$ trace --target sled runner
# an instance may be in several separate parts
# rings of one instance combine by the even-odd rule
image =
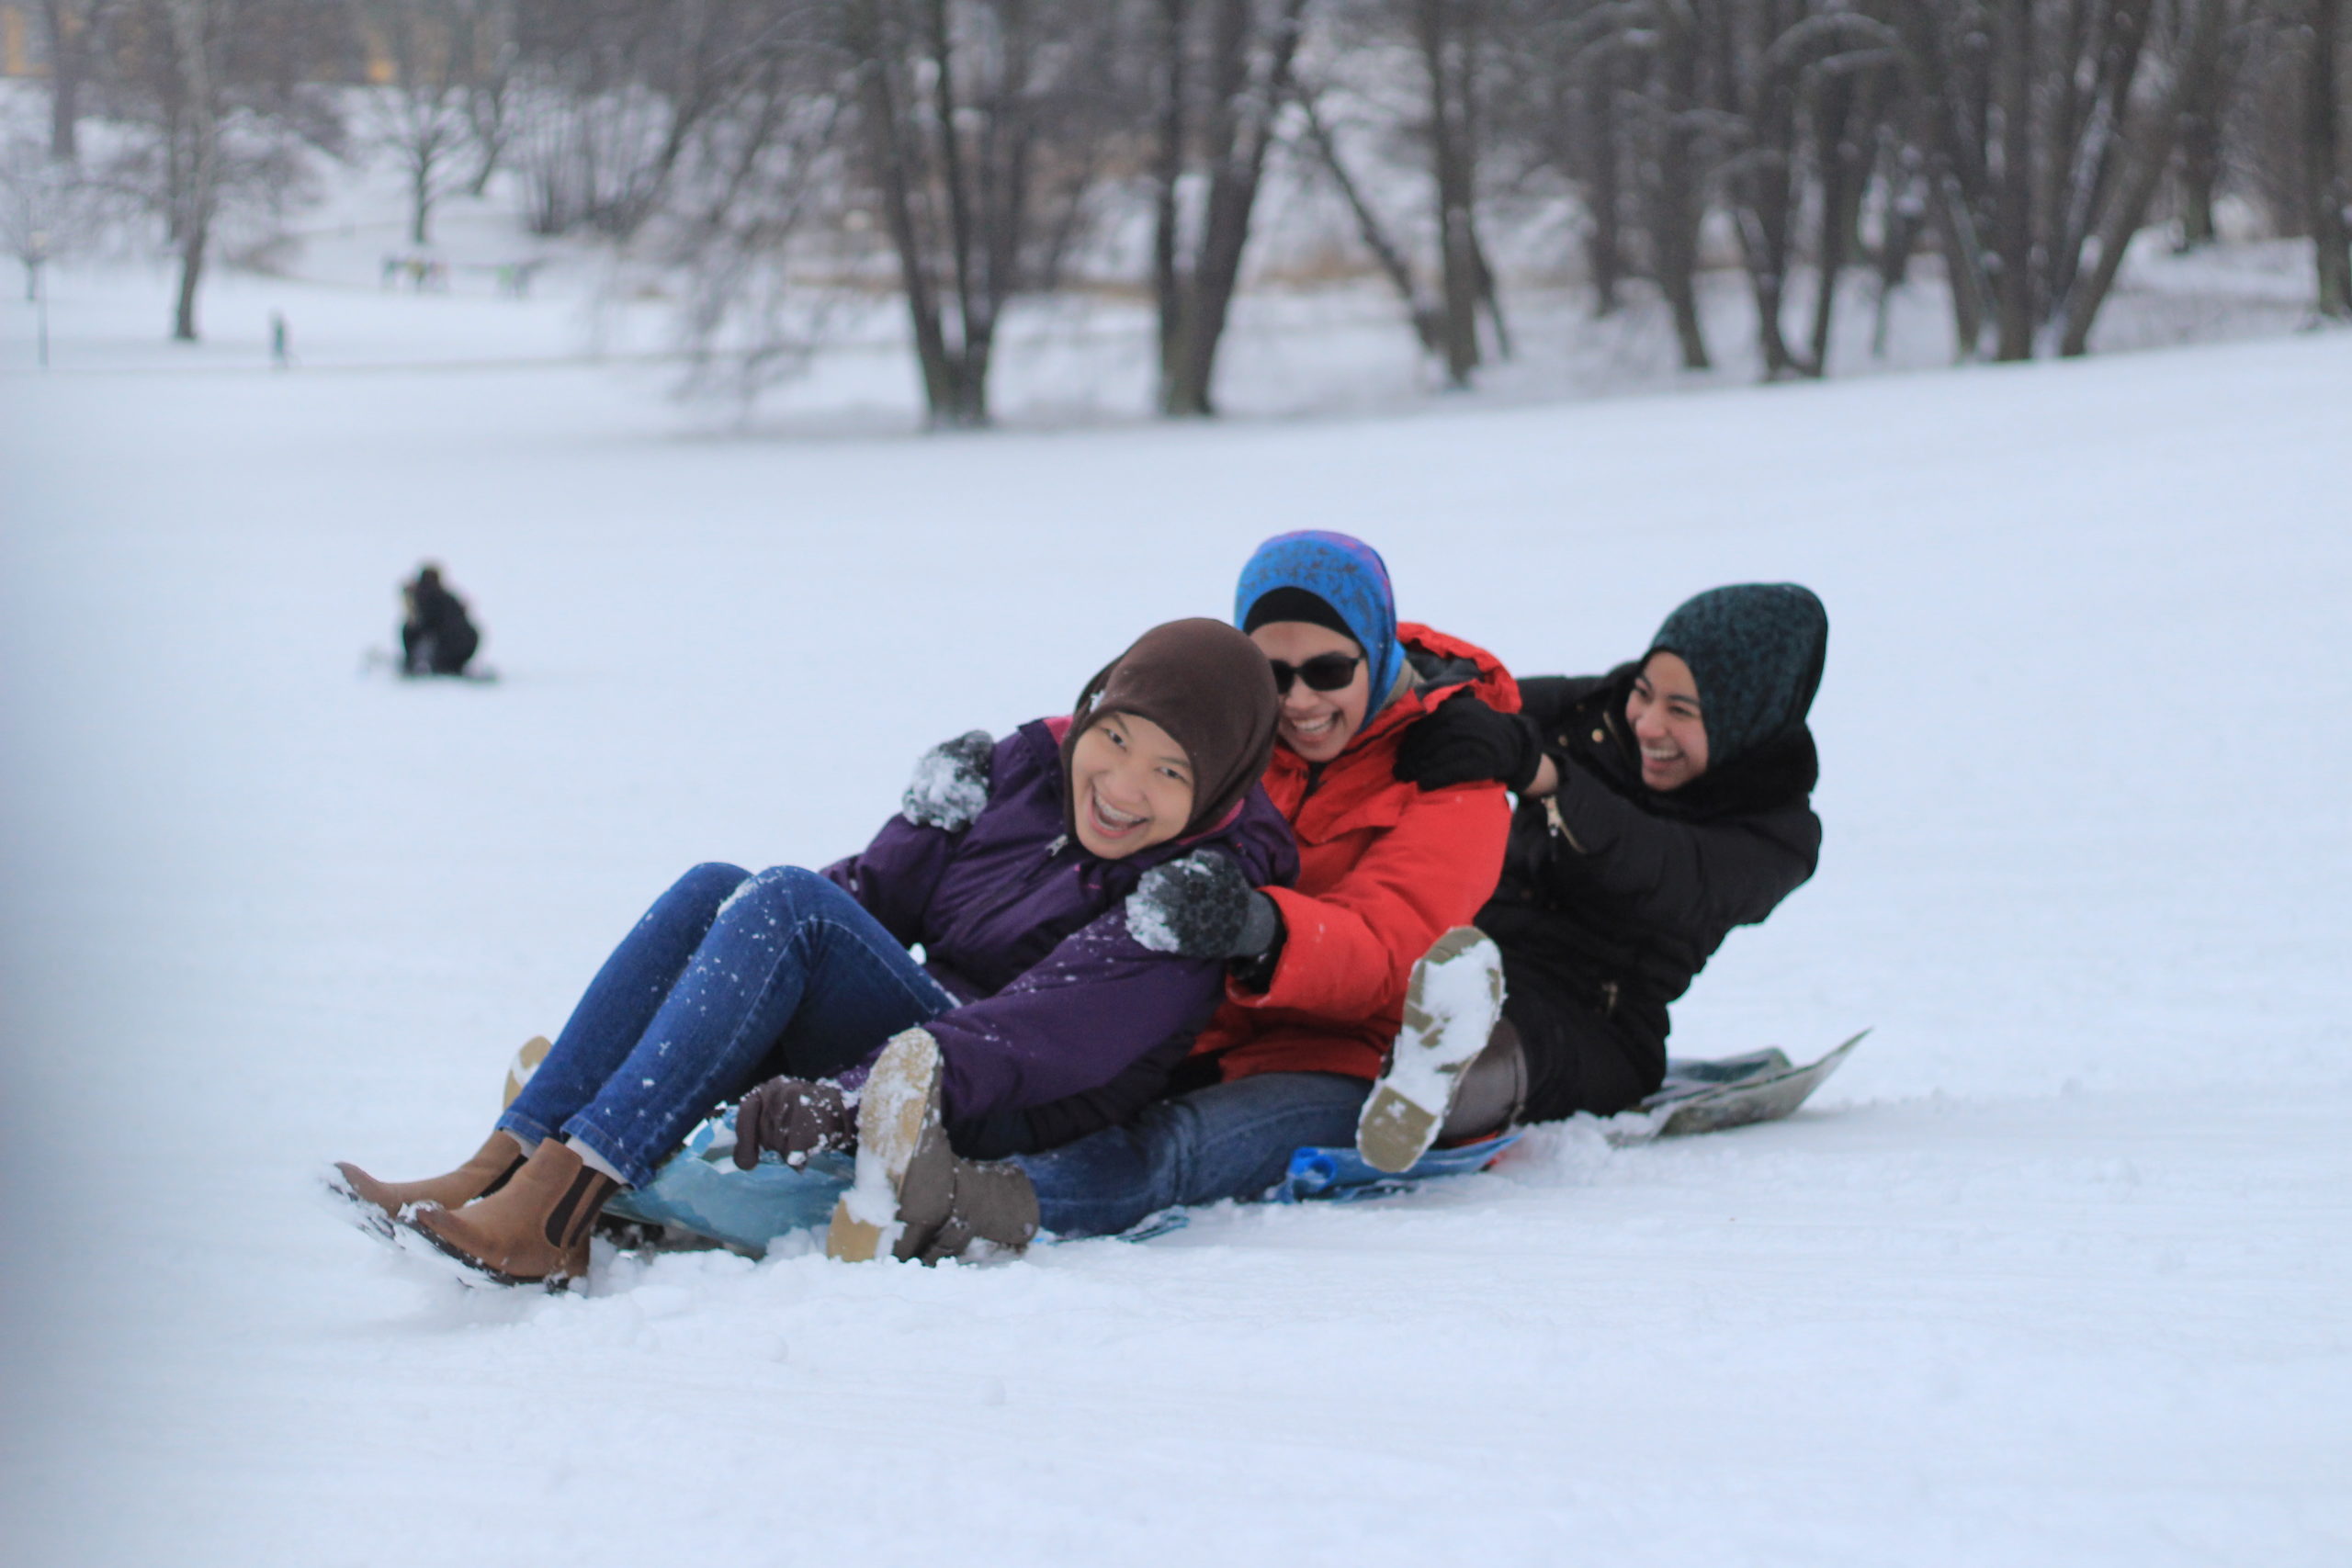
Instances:
[[[363,676],[381,671],[398,677],[403,675],[402,660],[398,654],[383,649],[372,647],[363,650],[359,670]],[[413,677],[420,680],[459,681],[481,684],[496,683],[500,678],[496,669],[476,663],[462,671]]]
[[[1784,1118],[1796,1111],[1870,1032],[1865,1029],[1813,1063],[1799,1067],[1778,1047],[1728,1058],[1670,1060],[1661,1088],[1634,1109],[1603,1122],[1604,1136],[1614,1145],[1628,1146],[1664,1137],[1690,1135]],[[1456,1146],[1431,1149],[1406,1171],[1391,1174],[1370,1166],[1354,1148],[1309,1147],[1297,1150],[1275,1199],[1285,1202],[1310,1200],[1350,1201],[1405,1192],[1427,1179],[1482,1170],[1521,1136],[1514,1130]]]
[[[1627,1145],[1659,1138],[1708,1133],[1783,1118],[1796,1111],[1871,1032],[1865,1028],[1813,1063],[1798,1067],[1778,1048],[1716,1060],[1669,1060],[1663,1086],[1634,1110],[1608,1120],[1604,1134],[1613,1145]]]

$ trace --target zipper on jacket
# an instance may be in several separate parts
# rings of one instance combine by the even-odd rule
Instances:
[[[1587,856],[1589,852],[1576,839],[1566,824],[1559,811],[1556,793],[1544,797],[1544,811],[1550,829],[1579,854]]]

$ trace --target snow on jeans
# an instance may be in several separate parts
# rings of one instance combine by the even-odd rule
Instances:
[[[606,960],[538,1068],[498,1124],[529,1142],[560,1133],[594,1149],[634,1186],[643,1187],[691,1129],[719,1104],[778,1072],[813,1078],[840,1073],[868,1056],[892,1034],[952,1009],[956,1001],[852,896],[813,871],[782,866],[753,874],[732,865],[711,863],[692,868],[659,899]]]
[[[1105,1130],[1053,1151],[1016,1157],[1036,1189],[1042,1229],[1061,1236],[1116,1235],[1164,1208],[1261,1196],[1283,1179],[1295,1150],[1304,1146],[1353,1146],[1358,1114],[1371,1087],[1363,1078],[1326,1073],[1264,1073],[1224,1083],[1152,1104],[1125,1126]]]

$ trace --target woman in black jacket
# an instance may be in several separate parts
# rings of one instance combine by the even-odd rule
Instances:
[[[1441,1137],[1459,1140],[1512,1122],[1622,1111],[1659,1088],[1666,1067],[1668,1010],[1734,926],[1758,923],[1815,870],[1822,829],[1808,803],[1818,768],[1805,717],[1821,677],[1828,623],[1818,598],[1795,584],[1746,584],[1709,590],[1669,615],[1643,660],[1598,677],[1522,679],[1522,713],[1500,715],[1473,701],[1453,700],[1417,728],[1399,753],[1396,773],[1427,788],[1498,778],[1520,795],[1499,886],[1476,920],[1502,953],[1508,998],[1491,1044],[1462,1073],[1446,1077],[1453,1099]]]

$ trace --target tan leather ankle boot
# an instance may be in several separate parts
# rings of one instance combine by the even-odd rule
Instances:
[[[415,1210],[403,1223],[449,1257],[501,1284],[542,1284],[552,1290],[587,1274],[590,1236],[597,1213],[622,1184],[584,1163],[578,1153],[552,1136],[545,1140],[501,1190],[458,1210],[428,1207]]]
[[[336,1167],[341,1180],[331,1184],[345,1197],[380,1211],[386,1220],[397,1220],[407,1211],[425,1203],[453,1210],[498,1190],[524,1166],[526,1156],[518,1141],[503,1129],[494,1131],[472,1157],[449,1173],[416,1181],[395,1183],[379,1181],[354,1164],[339,1162]]]

